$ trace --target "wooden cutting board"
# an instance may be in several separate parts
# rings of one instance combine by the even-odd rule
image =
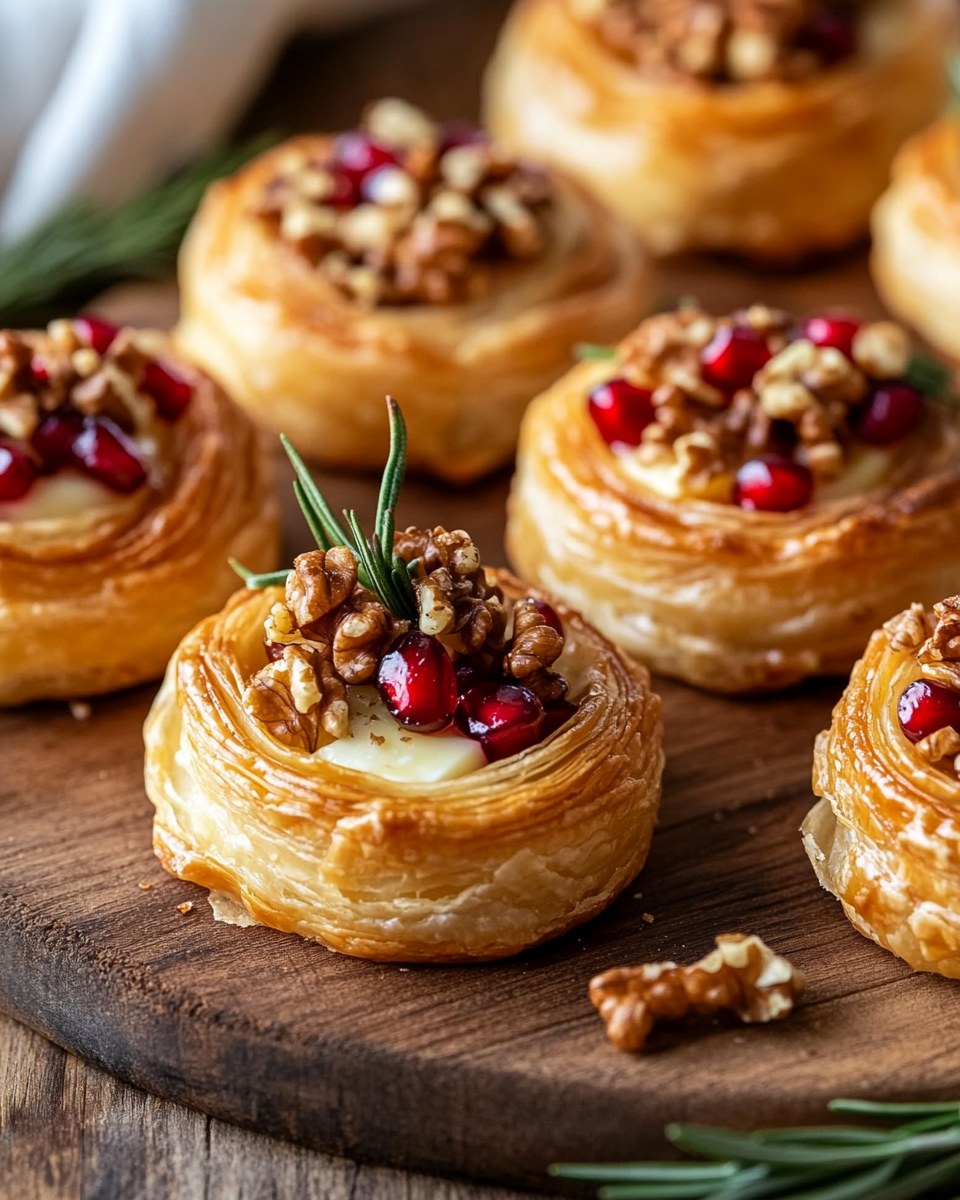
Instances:
[[[544,1187],[546,1164],[557,1159],[623,1158],[663,1153],[662,1125],[671,1118],[748,1125],[819,1120],[830,1096],[941,1098],[960,1094],[960,996],[955,983],[916,974],[852,930],[836,902],[819,888],[801,847],[798,826],[810,804],[811,745],[841,691],[842,681],[819,683],[771,700],[721,700],[663,680],[668,759],[661,821],[646,870],[606,915],[570,935],[511,962],[476,967],[410,968],[355,962],[292,936],[215,924],[203,890],[165,877],[150,850],[151,809],[142,789],[140,729],[154,690],[150,687],[94,702],[91,719],[77,722],[64,705],[42,706],[0,715],[0,905],[0,1008],[136,1085],[226,1119],[359,1159]],[[610,1047],[585,990],[592,974],[612,966],[666,958],[691,961],[709,949],[716,932],[757,932],[805,972],[809,989],[803,1006],[784,1024],[750,1029],[715,1021],[661,1034],[643,1056],[626,1056]],[[756,279],[716,266],[677,264],[666,274],[665,295],[694,292],[717,309],[764,298],[809,310],[822,298],[874,308],[862,263],[853,261],[816,276]],[[470,492],[448,493],[414,481],[406,490],[400,520],[466,526],[499,562],[505,477]],[[335,503],[372,507],[374,482],[334,477],[327,488]],[[163,299],[149,291],[119,300],[114,313],[142,321],[163,312]],[[305,531],[289,510],[288,550],[306,547]]]

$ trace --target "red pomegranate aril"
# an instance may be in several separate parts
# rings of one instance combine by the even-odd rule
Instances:
[[[469,663],[461,665],[456,668],[457,691],[460,698],[481,682],[486,682],[491,678],[491,674],[475,664]]]
[[[799,40],[801,46],[814,52],[825,63],[829,64],[841,61],[854,55],[858,46],[857,12],[851,7],[837,5],[825,7],[808,23],[801,33]]]
[[[63,410],[50,414],[41,420],[31,438],[31,446],[40,460],[42,473],[49,474],[75,462],[74,443],[83,429],[84,419],[79,413],[69,410]]]
[[[31,489],[37,477],[37,470],[35,464],[27,453],[15,446],[0,442],[0,501],[7,502],[22,499]]]
[[[84,315],[74,319],[74,327],[81,338],[100,355],[105,354],[119,333],[119,327],[114,324],[96,316]]]
[[[911,742],[917,742],[946,727],[951,727],[960,733],[960,692],[941,683],[921,679],[909,684],[900,697],[898,703],[898,719],[905,735]]]
[[[335,141],[333,163],[345,175],[359,185],[367,174],[382,166],[399,164],[399,155],[392,149],[383,145],[362,131],[352,131],[340,135]]]
[[[774,456],[766,456],[745,462],[738,471],[735,480],[733,502],[746,511],[774,512],[785,513],[804,507],[812,498],[813,480],[810,471],[803,465],[791,459]]]
[[[519,684],[491,680],[474,687],[462,698],[457,710],[457,726],[469,736],[480,742],[488,761],[498,761],[518,753],[538,743],[543,737],[544,709],[536,695],[527,688]]]
[[[93,417],[84,419],[82,430],[73,442],[73,454],[78,465],[87,475],[115,491],[124,494],[134,492],[146,480],[146,469],[138,456],[134,445],[114,422],[104,417]]]
[[[344,170],[334,167],[330,171],[333,186],[326,202],[335,208],[342,210],[351,209],[359,203],[361,198],[361,189],[360,182]]]
[[[143,391],[153,399],[158,415],[166,421],[176,421],[187,408],[192,397],[192,386],[171,365],[160,360],[152,360],[146,364],[141,387]]]
[[[875,445],[887,445],[904,438],[920,424],[925,410],[925,398],[921,392],[906,384],[890,383],[876,387],[855,421],[854,433],[862,441]]]
[[[701,353],[701,375],[707,383],[730,395],[742,388],[750,387],[755,375],[771,357],[767,339],[752,328],[741,326],[721,326]]]
[[[449,150],[465,147],[484,145],[489,142],[489,134],[482,127],[467,121],[454,121],[444,125],[440,131],[439,148],[441,155]]]
[[[623,378],[615,378],[600,385],[591,392],[588,401],[590,414],[603,440],[610,446],[636,447],[640,444],[643,432],[655,417],[651,390],[633,385]]]
[[[35,387],[43,387],[47,385],[49,381],[49,374],[47,369],[42,360],[35,356],[31,361],[29,370],[32,382]]]
[[[545,738],[557,730],[575,715],[578,710],[578,706],[572,702],[564,699],[544,706],[544,721],[542,733],[542,738]]]
[[[561,619],[554,608],[549,603],[537,599],[533,599],[532,604],[535,610],[543,617],[546,624],[562,635],[564,631]]]
[[[862,323],[849,317],[835,316],[815,316],[808,319],[803,325],[803,337],[818,346],[834,348],[842,352],[847,358],[852,360],[852,349],[854,339]]]
[[[400,724],[423,733],[435,732],[451,726],[458,701],[456,675],[452,661],[443,646],[437,639],[421,633],[409,633],[402,636],[380,662],[377,675],[377,687],[387,709]]]

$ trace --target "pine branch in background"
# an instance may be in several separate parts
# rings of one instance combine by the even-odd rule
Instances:
[[[120,282],[161,277],[172,269],[182,237],[209,183],[230,173],[275,141],[275,135],[262,135],[237,147],[214,151],[165,182],[114,210],[103,210],[84,203],[71,204],[13,245],[0,249],[0,328],[40,323],[75,310],[106,288]]]

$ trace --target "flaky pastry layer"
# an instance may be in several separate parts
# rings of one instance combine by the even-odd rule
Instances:
[[[587,614],[606,635],[659,672],[720,692],[745,692],[781,688],[807,677],[848,672],[872,629],[915,599],[932,604],[956,584],[956,531],[960,517],[960,414],[930,402],[924,424],[900,448],[886,481],[864,494],[816,504],[788,514],[747,512],[735,506],[691,499],[666,501],[632,479],[625,464],[602,441],[587,411],[587,393],[610,376],[609,363],[582,363],[531,404],[523,423],[508,513],[507,548],[515,570]]]
[[[487,73],[486,112],[489,127],[505,142],[570,172],[634,225],[657,254],[688,248],[733,251],[760,259],[793,260],[846,245],[865,233],[871,206],[886,184],[890,162],[903,140],[937,116],[947,95],[942,59],[946,8],[940,0],[885,0],[863,18],[863,50],[859,57],[795,83],[768,82],[719,86],[648,77],[612,52],[594,32],[572,16],[567,0],[518,0]]]
[[[177,359],[177,368],[194,391],[187,412],[168,430],[159,467],[136,493],[108,509],[43,521],[0,522],[0,705],[99,694],[160,677],[183,633],[235,591],[238,581],[227,560],[234,555],[255,570],[269,570],[275,564],[279,542],[277,502],[272,494],[272,473],[259,436],[250,422],[209,378]]]
[[[183,640],[146,724],[146,787],[156,809],[153,844],[167,871],[241,902],[255,919],[280,930],[296,932],[347,954],[388,961],[454,961],[508,956],[564,931],[603,910],[645,862],[659,803],[662,765],[660,701],[649,689],[649,677],[575,614],[561,609],[568,643],[561,661],[580,705],[574,718],[537,747],[457,779],[435,784],[403,784],[355,772],[279,744],[242,709],[241,696],[249,671],[263,659],[262,622],[279,589],[237,594],[222,612],[203,621]],[[496,579],[510,596],[521,594],[518,582],[501,572]]]
[[[383,396],[393,394],[402,404],[410,429],[408,465],[454,482],[469,482],[510,460],[526,401],[567,367],[575,341],[615,341],[644,313],[651,296],[650,267],[632,232],[604,212],[579,186],[561,178],[554,179],[555,203],[548,250],[534,260],[497,266],[492,290],[482,299],[456,305],[363,308],[345,298],[293,247],[250,211],[266,183],[277,174],[285,143],[210,190],[188,234],[180,257],[181,321],[177,336],[184,349],[206,368],[265,426],[288,434],[303,453],[333,466],[379,468],[388,441]],[[302,137],[293,142],[322,157],[328,138]]]
[[[900,732],[896,704],[904,688],[917,676],[913,653],[891,649],[886,633],[877,630],[853,671],[849,684],[834,711],[830,728],[817,738],[813,775],[813,791],[822,798],[803,823],[804,844],[821,884],[840,899],[855,928],[917,968],[960,979],[960,790],[955,779],[925,760]]]
[[[891,187],[876,204],[872,217],[873,241],[871,267],[876,285],[888,307],[916,329],[934,346],[960,360],[960,117],[945,118],[911,140],[896,159]]]

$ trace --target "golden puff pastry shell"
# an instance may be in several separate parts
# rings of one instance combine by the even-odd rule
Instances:
[[[891,648],[886,634],[878,629],[871,638],[834,713],[830,729],[818,735],[815,752],[812,790],[822,798],[803,823],[804,844],[821,884],[841,900],[847,916],[859,931],[905,960],[911,967],[960,979],[960,786],[956,780],[923,759],[901,732],[896,714],[898,696],[918,676],[914,656]]]
[[[136,493],[101,511],[42,521],[0,521],[0,705],[100,694],[160,677],[184,632],[236,590],[239,581],[226,560],[233,555],[255,570],[272,569],[278,553],[278,508],[271,491],[272,473],[257,431],[211,380],[177,359],[177,371],[189,380],[194,393],[185,414],[169,430],[150,478]]]
[[[942,59],[947,7],[941,0],[884,0],[865,13],[862,55],[797,83],[765,82],[719,86],[647,76],[613,53],[585,23],[572,15],[567,0],[519,0],[503,32],[486,80],[486,118],[493,133],[515,148],[536,155],[583,180],[611,209],[629,220],[657,254],[688,248],[730,251],[761,259],[788,261],[841,247],[865,233],[871,206],[886,184],[890,164],[901,142],[936,116],[948,95]]]
[[[609,363],[582,363],[531,404],[523,424],[508,512],[507,549],[516,571],[590,615],[602,632],[657,671],[713,691],[736,693],[781,688],[813,675],[846,674],[873,628],[914,599],[931,602],[950,590],[956,575],[956,530],[960,521],[960,414],[931,402],[925,423],[901,449],[885,482],[861,495],[816,503],[790,514],[750,513],[735,506],[694,499],[670,501],[641,486],[599,436],[587,411],[588,392],[610,376]]]
[[[948,116],[910,141],[895,161],[892,185],[878,202],[871,217],[874,236],[871,267],[876,285],[887,306],[920,332],[929,342],[954,358],[960,360],[960,117]]]
[[[493,288],[484,298],[461,304],[364,308],[344,298],[312,265],[251,211],[266,183],[277,174],[289,146],[322,154],[330,139],[304,136],[266,153],[235,176],[212,186],[186,238],[180,258],[181,309],[180,343],[193,358],[212,372],[261,423],[288,435],[304,454],[333,466],[380,468],[388,438],[383,396],[391,393],[401,402],[410,428],[408,464],[457,484],[471,481],[512,459],[521,413],[528,400],[569,365],[574,342],[616,340],[644,313],[651,299],[650,266],[634,235],[570,180],[554,179],[555,203],[548,248],[540,257],[496,267]]]
[[[644,864],[658,808],[662,765],[660,705],[647,676],[576,615],[562,610],[569,642],[561,662],[580,704],[576,716],[538,747],[453,780],[425,785],[379,779],[282,746],[247,716],[240,702],[246,676],[262,661],[262,622],[279,591],[241,593],[184,639],[146,724],[146,786],[156,809],[153,843],[168,871],[240,902],[258,922],[316,939],[334,950],[369,959],[432,962],[489,959],[517,953],[588,919],[607,906]],[[502,572],[496,577],[508,594],[520,595],[517,582]]]

